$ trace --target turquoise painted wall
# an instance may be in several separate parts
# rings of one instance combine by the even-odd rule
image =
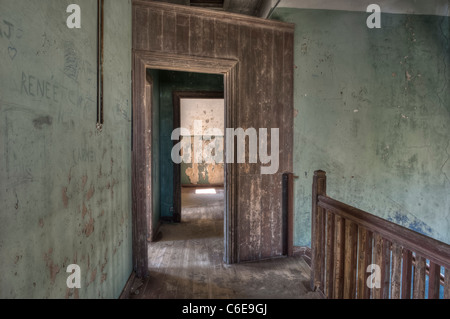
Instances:
[[[168,71],[160,71],[160,163],[161,195],[161,217],[171,217],[174,213],[170,210],[173,206],[173,163],[171,159],[171,153],[173,146],[173,142],[171,136],[173,129],[173,97],[172,95],[174,91],[224,91],[223,75],[215,75]]]
[[[75,2],[81,6],[81,29],[68,29],[66,25],[68,0],[35,1],[31,0],[0,0],[0,251],[0,298],[118,298],[132,270],[131,177],[131,1],[105,1],[104,98],[105,123],[102,133],[96,130],[96,68],[97,64],[96,45],[97,15],[96,0],[79,0]],[[68,275],[65,270],[69,264],[78,264],[81,268],[81,289],[67,289],[66,282]]]
[[[450,244],[450,75],[449,18],[437,16],[382,14],[382,29],[369,29],[365,26],[368,13],[337,11],[289,9],[277,9],[273,18],[296,24],[295,43],[295,95],[294,172],[301,177],[295,184],[295,245],[310,246],[311,188],[313,172],[319,169],[326,170],[328,177],[328,192],[330,196],[414,230]]]

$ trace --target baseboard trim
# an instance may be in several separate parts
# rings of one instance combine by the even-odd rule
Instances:
[[[182,188],[224,188],[224,184],[190,184],[181,184]]]
[[[129,299],[131,292],[132,287],[136,276],[135,272],[133,271],[130,276],[119,298],[120,299]]]
[[[304,246],[294,246],[293,251],[293,256],[299,257],[303,257],[308,265],[310,268],[311,266],[311,259],[312,255],[311,248]]]

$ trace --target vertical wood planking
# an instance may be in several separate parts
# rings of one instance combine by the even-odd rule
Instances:
[[[288,188],[287,201],[288,199],[287,208],[287,242],[287,256],[291,258],[294,254],[293,250],[294,246],[294,190],[294,173],[288,174],[288,178],[287,185],[288,183]],[[272,247],[274,247],[273,245],[272,243]]]
[[[424,299],[425,297],[425,292],[426,270],[426,263],[425,258],[421,257],[416,254],[415,258],[414,275],[413,297],[413,299]]]
[[[177,22],[176,13],[170,12],[163,12],[163,34],[162,38],[163,46],[163,51],[169,53],[176,52],[177,44]]]
[[[288,171],[293,171],[293,162],[292,151],[288,151],[293,149],[293,138],[294,134],[293,130],[294,120],[294,98],[293,94],[294,76],[294,34],[285,32],[284,34],[283,49],[284,47],[283,56],[283,81],[284,85],[282,114],[283,116],[280,128],[280,132],[283,131],[280,135],[280,150],[287,151],[280,158],[280,167],[284,167]]]
[[[261,258],[268,258],[271,256],[272,248],[272,239],[273,231],[277,230],[277,233],[282,234],[282,225],[277,223],[277,225],[273,224],[275,223],[272,213],[273,213],[272,207],[273,203],[272,198],[273,195],[277,190],[275,178],[278,175],[261,175],[262,181],[262,185],[265,185],[261,192],[261,214],[260,231],[261,235],[260,239],[261,245]],[[279,191],[282,192],[281,188]]]
[[[215,19],[205,18],[203,20],[203,29],[202,42],[203,40],[201,56],[214,56],[215,49],[214,45],[215,33]]]
[[[203,18],[198,16],[192,15],[190,17],[190,28],[189,26],[190,34],[189,39],[190,43],[189,48],[190,49],[189,54],[198,56],[199,54],[200,56],[203,51]]]
[[[334,293],[333,285],[334,279],[334,263],[335,259],[334,255],[335,247],[335,215],[327,210],[326,215],[326,227],[327,231],[326,236],[326,256],[325,279],[325,293],[328,299],[333,299]]]
[[[273,63],[273,29],[262,28],[260,38],[261,55],[259,59],[260,63],[258,73],[257,90],[261,100],[258,119],[258,128],[267,128],[268,132],[267,147],[267,154],[272,154],[269,152],[273,151],[271,143],[271,128],[277,127],[276,116],[264,116],[272,111],[272,104],[274,99],[272,90],[268,89],[272,85]],[[275,198],[282,194],[282,189],[276,187],[282,179],[282,175],[276,172],[265,176],[270,176],[269,184],[263,183],[263,193],[267,189],[267,196],[262,197],[262,219],[261,228],[263,236],[261,244],[263,248],[263,258],[271,257],[272,243],[276,245],[275,249],[278,249],[278,255],[282,255],[282,238],[283,228],[282,217],[283,219],[281,204],[278,208],[279,203]],[[258,138],[258,148],[261,153],[261,138],[258,131],[259,140]],[[261,175],[261,170],[260,165],[266,166],[266,164],[259,163],[256,167]]]
[[[239,239],[238,252],[238,262],[251,259],[251,244],[252,236],[250,233],[250,213],[251,205],[250,200],[251,184],[251,180],[250,176],[238,176],[238,184],[240,189],[247,189],[249,196],[237,202],[238,223],[239,227],[237,230]]]
[[[401,269],[402,251],[402,247],[395,243],[392,246],[392,267],[391,290],[391,299],[400,299],[401,285],[401,274],[402,270]]]
[[[163,20],[163,15],[162,11],[158,11],[150,10],[148,17],[148,21],[143,26],[139,25],[138,28],[145,28],[147,35],[148,33],[148,38],[145,40],[149,43],[144,46],[149,50],[156,51],[162,51],[163,47],[162,41],[163,33],[162,34],[163,29],[162,18]]]
[[[272,62],[270,74],[268,78],[269,84],[268,88],[271,93],[271,98],[270,113],[273,109],[278,110],[282,109],[283,97],[282,98],[283,86],[283,81],[277,81],[275,80],[283,66],[283,51],[274,49],[277,47],[279,48],[283,46],[283,37],[279,38],[283,33],[280,31],[275,30],[271,38],[270,48]],[[272,254],[276,253],[277,244],[281,239],[281,234],[279,233],[273,232],[272,245]],[[274,121],[272,125],[277,129],[282,117],[281,112],[275,112],[273,117]],[[294,205],[294,186],[293,173],[290,177],[292,185],[292,197],[290,200],[290,204]],[[292,237],[288,242],[292,249],[293,243],[293,233]],[[288,223],[289,227],[293,230],[293,220],[291,224]],[[280,148],[280,159],[283,155],[281,153],[284,151]],[[294,215],[294,211],[292,207],[292,211]]]
[[[444,276],[445,274],[444,287],[444,299],[450,299],[450,269],[448,268],[446,268],[445,271]]]
[[[215,23],[214,30],[214,55],[217,57],[221,57],[223,56],[228,57],[227,49],[228,39],[228,24],[219,20],[215,20],[214,23]]]
[[[370,299],[370,290],[366,283],[367,271],[366,273],[367,267],[371,264],[372,254],[372,233],[367,230],[366,228],[360,227],[358,232],[359,240],[358,238],[359,247],[358,274],[358,278],[357,295],[358,299]]]
[[[349,220],[345,220],[345,255],[344,278],[344,299],[356,299],[356,291],[357,251],[358,229],[358,225]]]
[[[334,279],[334,299],[342,299],[344,295],[343,293],[344,289],[344,274],[345,252],[345,221],[342,217],[335,215],[336,237],[334,259],[335,270]]]
[[[402,290],[401,295],[402,299],[411,299],[411,294],[412,272],[412,253],[411,251],[407,249],[403,249],[403,255],[402,276]]]
[[[133,27],[133,49],[138,50],[149,51],[148,54],[165,52],[182,56],[220,58],[226,58],[238,61],[236,68],[234,87],[226,89],[233,91],[234,106],[233,115],[234,124],[227,127],[240,127],[244,128],[270,126],[278,127],[287,134],[289,147],[281,139],[279,174],[259,180],[259,186],[251,189],[257,176],[261,177],[259,164],[253,164],[254,167],[243,165],[234,165],[233,170],[233,177],[242,176],[233,180],[234,195],[252,191],[252,197],[257,198],[259,204],[244,213],[237,213],[232,225],[239,225],[233,234],[233,238],[238,238],[235,261],[250,261],[265,257],[279,256],[282,252],[282,243],[280,229],[282,215],[281,206],[281,172],[292,171],[292,126],[289,121],[292,122],[293,88],[293,27],[268,21],[251,23],[232,16],[223,19],[216,13],[193,9],[188,11],[183,8],[151,2],[147,3],[133,3],[134,12]],[[235,211],[248,204],[241,195],[229,197],[236,200],[230,203]],[[281,33],[281,39],[274,40],[273,32]],[[267,198],[262,198],[262,189],[267,191]],[[292,40],[285,47],[286,37]],[[239,248],[244,254],[239,257]],[[275,82],[279,89],[274,89]],[[140,152],[139,157],[145,156]],[[289,63],[285,63],[287,56]],[[276,41],[279,45],[273,46]],[[254,58],[258,53],[260,57]],[[280,59],[275,62],[275,57]]]
[[[146,171],[148,155],[145,154],[148,148],[146,144],[145,121],[145,116],[151,116],[146,111],[145,105],[146,92],[145,88],[146,82],[146,71],[145,64],[139,59],[134,57],[134,80],[135,82],[144,84],[144,90],[140,90],[136,87],[133,88],[133,117],[134,127],[133,150],[133,182],[132,195],[134,204],[133,219],[133,257],[136,275],[141,278],[147,275],[148,271],[147,236],[147,217],[146,212],[147,204],[147,188]],[[137,112],[138,110],[142,111],[143,115]]]
[[[440,265],[438,265],[430,261],[429,280],[428,299],[439,299],[440,287]]]
[[[185,54],[190,51],[189,50],[189,44],[190,22],[190,17],[189,15],[181,14],[177,14],[176,17],[176,51],[181,54]]]
[[[236,167],[234,164],[228,163],[226,165],[226,185],[235,185],[226,193],[225,211],[228,216],[226,220],[224,242],[226,249],[225,256],[225,263],[232,263],[239,262],[239,245],[237,245],[238,241],[239,230],[237,226],[238,220],[237,198],[239,183]],[[229,109],[225,111],[225,121],[226,127],[235,127],[236,119],[236,105],[238,100],[237,91],[237,70],[233,69],[224,75],[225,100],[226,106]],[[227,146],[224,142],[224,155],[227,151]],[[229,245],[226,243],[237,243],[234,245]]]
[[[228,36],[226,48],[226,53],[227,54],[223,53],[219,56],[223,56],[224,58],[235,59],[239,56],[238,51],[239,53],[240,40],[239,25],[233,24],[228,24]]]
[[[242,63],[239,65],[238,76],[241,82],[239,85],[237,107],[236,107],[234,119],[235,119],[234,127],[244,127],[249,109],[254,101],[252,94],[254,91],[254,85],[253,81],[248,81],[247,76],[250,72],[251,68],[249,62],[251,59],[251,28],[244,26],[239,26],[240,37],[242,40],[240,43],[238,55],[242,58]],[[250,238],[250,211],[243,211],[238,207],[238,222],[239,226],[238,237],[240,238],[239,243],[239,260],[252,260],[251,257],[249,244]],[[239,190],[249,190],[248,186],[243,184],[250,176],[242,176],[246,173],[241,164],[236,164],[232,165],[239,177]],[[235,163],[237,158],[236,145],[234,147],[234,157]],[[241,202],[246,199],[240,198],[238,202],[239,207]],[[240,197],[239,191],[237,197]],[[247,241],[247,245],[243,244]]]
[[[144,176],[145,180],[145,200],[146,206],[145,210],[147,215],[147,238],[153,239],[153,222],[152,213],[153,209],[152,192],[153,181],[152,178],[152,168],[153,164],[152,151],[153,151],[151,147],[152,143],[152,135],[151,133],[153,129],[152,116],[152,110],[153,80],[149,74],[145,71],[146,75],[145,94],[145,106],[143,120],[145,128],[149,128],[151,130],[146,130],[144,136],[145,149],[144,147],[146,162],[147,163]]]
[[[139,8],[135,8],[135,27],[137,28],[141,28],[146,31],[135,33],[135,49],[146,50],[150,49],[149,44],[149,24],[148,26],[149,18],[149,10],[145,8],[143,8],[137,7]]]

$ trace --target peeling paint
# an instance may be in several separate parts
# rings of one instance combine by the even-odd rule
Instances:
[[[208,182],[211,184],[223,184],[224,182],[224,167],[223,165],[213,164],[209,164],[207,167],[208,178]]]
[[[93,218],[91,217],[89,220],[89,221],[85,226],[83,230],[83,232],[87,238],[88,237],[94,232],[94,222],[95,222]]]
[[[67,189],[68,191],[67,187],[63,187],[62,190],[62,199],[64,207],[66,208],[68,207],[68,203],[69,199],[67,195]]]
[[[83,176],[82,179],[82,189],[84,189],[86,184],[88,180],[88,177],[87,176]]]
[[[91,274],[90,281],[90,283],[93,283],[95,281],[97,274],[97,268],[94,268],[94,269]]]
[[[51,284],[53,285],[54,284],[56,279],[56,275],[60,272],[60,267],[56,264],[53,261],[52,257],[53,253],[53,249],[48,249],[50,250],[46,253],[44,253],[44,260],[46,263],[46,267],[48,268],[50,275]]]
[[[83,220],[84,218],[88,212],[88,210],[85,204],[86,203],[83,203],[82,214],[82,216]]]
[[[191,183],[192,184],[197,185],[199,181],[199,172],[198,165],[197,163],[193,163],[191,168],[186,169],[186,175],[188,176]]]
[[[95,192],[95,190],[94,186],[91,186],[91,187],[87,193],[86,196],[86,200],[89,201],[93,196]]]

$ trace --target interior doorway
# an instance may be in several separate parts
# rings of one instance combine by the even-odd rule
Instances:
[[[236,90],[235,90],[238,60],[215,58],[195,58],[167,53],[162,54],[157,52],[135,52],[133,72],[134,76],[133,89],[133,144],[132,173],[133,217],[133,262],[137,277],[145,277],[149,274],[148,263],[148,240],[152,240],[154,233],[148,234],[156,225],[153,219],[154,203],[155,198],[153,192],[157,188],[153,184],[155,142],[153,135],[155,131],[152,121],[153,105],[156,95],[152,93],[154,86],[154,80],[149,74],[148,70],[164,70],[213,74],[221,76],[223,82],[225,105],[225,127],[234,127],[234,116],[236,104]],[[238,226],[236,214],[234,189],[236,182],[236,168],[231,164],[225,163],[225,186],[224,247],[223,260],[229,264],[237,262],[237,247],[236,230]]]
[[[226,214],[226,188],[225,139],[226,105],[224,91],[224,75],[167,70],[147,69],[148,95],[147,100],[151,105],[151,139],[153,147],[151,151],[151,183],[152,207],[148,217],[149,266],[152,270],[154,256],[159,254],[152,251],[174,240],[210,239],[216,248],[222,242],[221,259],[226,261],[227,242],[224,237]]]
[[[174,165],[174,221],[191,220],[199,218],[204,219],[224,219],[225,203],[224,191],[225,181],[225,156],[224,152],[225,122],[225,104],[223,91],[177,91],[173,93],[174,121],[174,128],[182,128],[180,141],[173,141],[179,145],[182,162]]]

